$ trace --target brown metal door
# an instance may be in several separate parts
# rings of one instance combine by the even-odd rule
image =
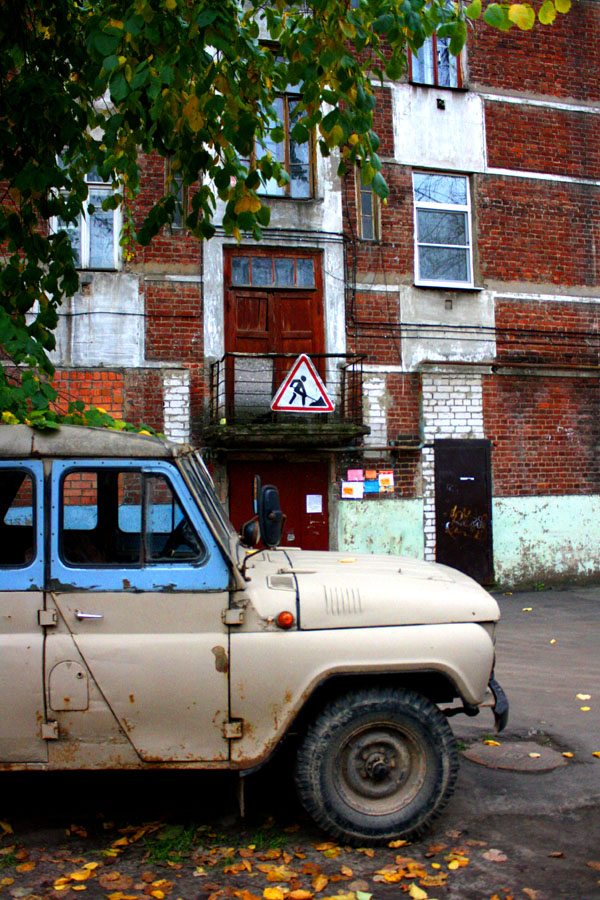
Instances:
[[[436,560],[460,570],[484,585],[494,581],[492,539],[491,468],[491,453],[490,442],[486,440],[450,440],[435,440],[436,551]]]
[[[244,522],[252,518],[252,492],[254,475],[259,474],[263,484],[274,484],[279,488],[282,512],[287,516],[281,543],[281,547],[294,546],[309,550],[329,550],[328,521],[328,462],[318,460],[313,462],[255,461],[231,461],[228,466],[230,515],[234,527],[238,530]]]

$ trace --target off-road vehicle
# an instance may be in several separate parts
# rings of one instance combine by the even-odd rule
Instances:
[[[243,527],[241,539],[227,520],[200,454],[192,449],[156,437],[64,426],[54,433],[39,433],[24,425],[0,425],[0,768],[11,769],[211,768],[250,771],[267,760],[287,734],[297,739],[296,781],[303,804],[325,831],[347,842],[373,842],[420,833],[445,804],[455,784],[458,762],[447,713],[475,713],[482,704],[494,705],[499,728],[506,722],[508,704],[493,678],[494,634],[500,612],[494,599],[471,579],[447,567],[406,558],[277,548],[283,520],[275,487],[256,485],[256,503],[263,548],[249,548],[257,538],[254,522]]]

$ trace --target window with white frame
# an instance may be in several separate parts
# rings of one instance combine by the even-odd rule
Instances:
[[[165,191],[174,193],[176,200],[176,205],[172,223],[172,228],[179,230],[184,229],[184,221],[188,214],[188,188],[183,182],[183,177],[172,170],[171,159],[170,157],[165,160]]]
[[[462,87],[461,57],[452,55],[449,50],[450,38],[440,37],[435,33],[426,39],[417,54],[410,53],[410,79],[413,83],[454,88]]]
[[[422,285],[473,286],[471,211],[469,181],[466,176],[441,173],[413,172],[415,252],[415,282]]]
[[[356,199],[358,214],[358,220],[359,236],[362,240],[369,241],[376,241],[380,240],[380,209],[377,195],[373,191],[371,185],[364,185],[361,180],[360,169],[357,165],[355,171]]]
[[[260,191],[270,196],[281,196],[296,199],[306,199],[313,196],[312,140],[301,144],[293,140],[292,131],[301,114],[297,110],[300,98],[289,93],[275,98],[273,105],[277,113],[278,123],[284,134],[284,141],[276,142],[269,137],[265,142],[265,150],[271,153],[273,158],[282,164],[290,179],[288,184],[279,186],[274,178],[265,183]]]
[[[118,267],[119,259],[120,210],[102,210],[102,202],[113,194],[111,183],[103,181],[95,169],[86,175],[86,181],[88,185],[88,197],[84,205],[84,209],[76,223],[65,223],[60,220],[56,222],[57,227],[66,230],[69,235],[76,259],[76,267],[86,269],[114,269]]]

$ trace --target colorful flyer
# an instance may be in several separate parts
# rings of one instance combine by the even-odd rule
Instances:
[[[359,482],[343,481],[341,488],[341,499],[362,499],[364,494],[364,482]]]
[[[348,469],[347,472],[347,480],[353,482],[364,481],[365,476],[364,474],[364,470],[360,469]]]
[[[394,475],[393,470],[380,470],[378,478],[380,492],[385,493],[387,492],[394,493]]]

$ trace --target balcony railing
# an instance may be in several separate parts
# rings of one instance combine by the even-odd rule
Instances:
[[[208,443],[225,447],[242,446],[316,445],[331,446],[351,445],[370,430],[363,425],[362,404],[363,364],[364,357],[351,354],[314,354],[309,356],[334,404],[334,412],[322,413],[298,412],[273,412],[270,403],[298,357],[296,353],[280,354],[227,353],[211,366],[210,421],[203,434]]]

